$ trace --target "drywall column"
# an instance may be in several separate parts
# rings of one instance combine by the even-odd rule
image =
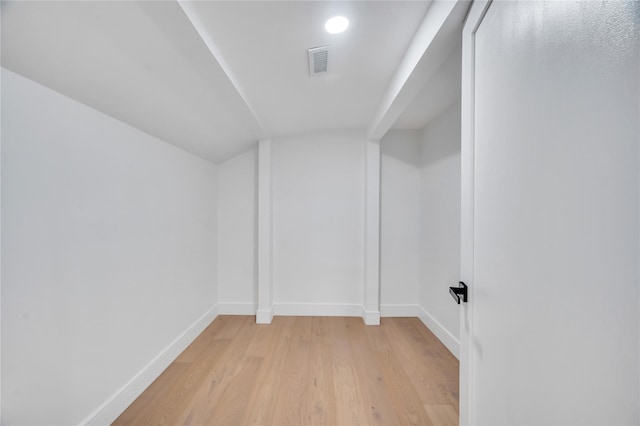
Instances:
[[[363,319],[366,325],[380,325],[379,295],[380,283],[380,175],[381,166],[380,142],[373,140],[366,141],[365,163],[365,273]]]
[[[273,316],[273,294],[272,271],[272,223],[271,214],[272,210],[271,203],[271,140],[260,140],[258,144],[258,251],[257,255],[258,261],[258,308],[256,314],[256,322],[260,324],[270,324]]]

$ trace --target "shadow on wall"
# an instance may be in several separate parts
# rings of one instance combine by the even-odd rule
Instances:
[[[443,133],[450,132],[450,129],[460,129],[460,101],[458,100],[442,112],[439,116],[426,126],[423,130],[424,145],[421,154],[420,162],[419,166],[423,168],[439,162],[448,157],[460,155],[460,150],[459,135],[457,136],[458,142],[453,144],[450,137],[444,137]]]
[[[381,140],[381,151],[383,155],[394,158],[415,167],[421,168],[432,165],[452,155],[459,155],[460,149],[460,143],[451,143],[450,137],[440,137],[442,132],[448,132],[452,129],[460,127],[460,100],[458,99],[451,104],[435,117],[422,129],[390,129]]]
[[[420,162],[421,142],[423,129],[414,130],[396,129],[390,129],[381,140],[381,150],[382,154],[404,162],[415,167],[420,167]]]

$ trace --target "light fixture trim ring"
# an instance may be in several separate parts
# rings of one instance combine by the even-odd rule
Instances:
[[[334,16],[328,19],[325,23],[324,27],[327,32],[331,34],[338,34],[344,32],[349,26],[349,21],[346,17],[338,15],[339,16]]]

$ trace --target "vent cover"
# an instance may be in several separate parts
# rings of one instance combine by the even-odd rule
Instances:
[[[328,45],[323,47],[319,47],[308,49],[309,72],[310,76],[314,76],[320,74],[326,73],[328,70],[328,52],[329,54]]]

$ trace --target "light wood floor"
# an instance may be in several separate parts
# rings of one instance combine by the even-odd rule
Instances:
[[[319,317],[275,317],[271,325],[257,325],[253,316],[220,316],[212,323],[117,420],[114,424],[269,425],[333,425],[382,424],[386,425],[429,424],[448,425],[458,423],[458,361],[417,318],[383,318],[380,326],[365,326],[361,318]]]

